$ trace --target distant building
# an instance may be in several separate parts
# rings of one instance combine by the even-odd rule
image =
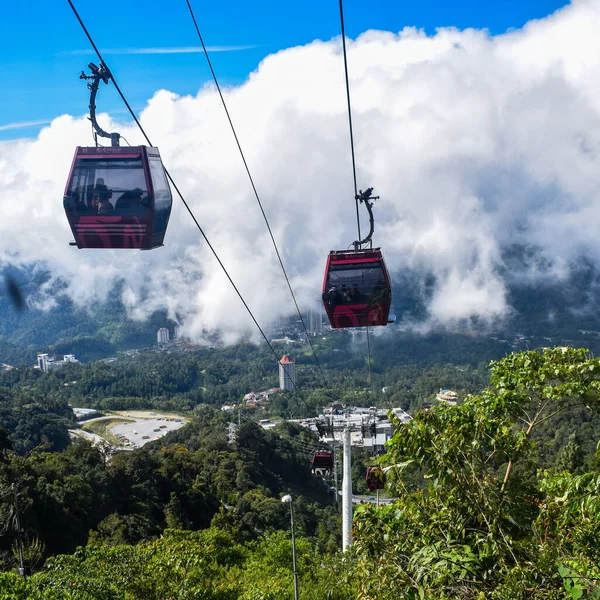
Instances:
[[[68,363],[76,363],[80,362],[75,358],[75,355],[70,354],[64,356],[62,361],[57,361],[53,358],[46,354],[37,354],[37,367],[45,373],[59,369],[63,366]]]
[[[272,388],[268,389],[255,390],[250,392],[244,395],[244,400],[247,404],[252,403],[255,405],[264,403],[268,402],[270,395],[278,393],[282,391],[280,388]]]
[[[48,354],[38,354],[37,357],[37,365],[39,369],[47,373],[46,362],[49,358]]]
[[[173,340],[174,339],[179,339],[180,337],[180,329],[178,325],[177,324],[174,328]]]
[[[457,404],[458,397],[456,392],[449,389],[440,389],[440,392],[436,394],[436,398],[438,401],[446,403],[453,406]]]
[[[378,409],[374,407],[364,407],[344,406],[337,403],[329,407],[325,407],[322,414],[316,417],[305,419],[291,420],[318,434],[321,441],[328,443],[341,440],[344,429],[349,428],[351,432],[351,445],[365,448],[375,452],[383,450],[386,441],[390,439],[397,428],[411,421],[412,417],[400,408],[391,409],[395,419],[389,419],[389,409]]]
[[[73,407],[72,409],[74,414],[77,421],[81,421],[90,419],[101,415],[97,410],[93,409],[83,408],[77,408]]]
[[[157,335],[157,344],[166,343],[169,341],[169,331],[167,328],[163,327],[158,330]]]
[[[307,328],[308,332],[314,334],[318,334],[322,333],[323,329],[323,318],[322,311],[319,309],[315,310],[309,310],[307,313]]]
[[[271,339],[271,343],[279,343],[292,344],[296,343],[296,341],[286,336],[282,338],[277,338]]]
[[[280,388],[284,391],[292,391],[296,383],[295,372],[295,362],[288,355],[284,355],[280,361],[279,368]]]

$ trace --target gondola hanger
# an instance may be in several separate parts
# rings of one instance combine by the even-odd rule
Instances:
[[[147,146],[119,147],[121,136],[118,132],[108,133],[97,124],[95,100],[100,82],[108,84],[112,77],[107,67],[101,62],[99,66],[89,62],[92,75],[87,75],[82,71],[80,78],[86,80],[90,94],[90,119],[94,132],[95,147],[77,147],[64,194],[63,203],[75,240],[72,244],[80,248],[94,248],[117,249],[127,248],[147,250],[162,246],[171,211],[172,197],[158,148]],[[98,145],[98,136],[111,139],[111,146],[103,147]]]

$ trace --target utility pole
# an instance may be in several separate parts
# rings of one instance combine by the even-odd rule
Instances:
[[[293,554],[293,565],[294,587],[294,596],[295,600],[299,600],[298,574],[297,565],[295,539],[294,512],[293,514],[293,501],[292,496],[288,494],[283,497],[282,500],[283,503],[289,503],[290,506],[291,518],[292,550]]]
[[[343,470],[342,493],[342,548],[344,553],[352,543],[352,515],[353,511],[352,498],[351,461],[351,437],[350,428],[346,427],[343,432]]]
[[[16,527],[17,537],[17,541],[19,556],[19,574],[24,580],[25,578],[24,558],[23,553],[22,534],[20,522],[19,511],[18,496],[15,483],[12,483],[12,489],[14,497],[14,522]]]
[[[336,446],[334,443],[333,447],[334,467],[334,479],[335,499],[336,505],[339,505],[339,496],[338,489],[339,491],[338,476],[338,468],[336,450]]]

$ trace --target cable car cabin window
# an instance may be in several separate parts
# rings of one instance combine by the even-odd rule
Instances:
[[[146,218],[150,210],[150,200],[141,157],[104,160],[100,159],[77,159],[74,168],[70,186],[68,192],[69,203],[65,203],[66,210],[77,216],[90,215],[131,216]]]
[[[337,293],[335,297],[337,304],[370,304],[382,301],[387,288],[383,271],[380,263],[371,263],[362,267],[356,264],[344,265],[330,265],[327,283],[327,291],[334,289]]]
[[[172,196],[162,163],[159,157],[149,156],[149,161],[150,173],[154,189],[155,207],[153,235],[159,234],[163,235],[167,227],[172,205]]]

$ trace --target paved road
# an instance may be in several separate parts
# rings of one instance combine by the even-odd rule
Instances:
[[[69,432],[72,436],[79,437],[86,439],[92,442],[93,445],[105,444],[108,443],[104,438],[94,433],[88,432],[81,429],[75,430],[69,430]]]
[[[375,503],[377,502],[376,498],[376,494],[370,496],[362,495],[353,495],[353,504],[371,503]],[[398,499],[396,498],[389,498],[379,497],[379,505],[389,504]]]
[[[111,445],[107,440],[96,434],[79,429],[77,430],[69,430],[69,433],[72,438],[79,438],[88,440],[95,446],[99,447],[107,459],[108,460],[117,453],[125,451],[132,451],[134,448],[119,447]]]

